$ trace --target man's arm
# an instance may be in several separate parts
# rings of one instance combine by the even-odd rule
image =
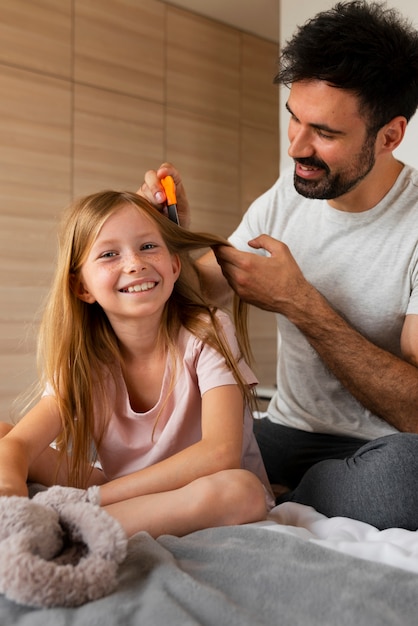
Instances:
[[[418,316],[408,316],[402,337],[404,360],[374,345],[348,324],[339,314],[335,312],[323,296],[306,280],[286,245],[263,234],[252,242],[253,248],[265,248],[271,256],[261,256],[226,247],[219,248],[216,253],[224,274],[232,286],[243,299],[258,307],[285,315],[305,336],[327,366],[348,390],[368,409],[401,431],[418,432],[418,369],[415,365],[418,361]]]
[[[197,260],[196,266],[199,274],[200,284],[204,295],[208,301],[221,308],[230,308],[233,296],[233,291],[223,274],[220,266],[213,251],[211,250]]]
[[[333,310],[322,296],[313,287],[306,301],[306,309],[302,315],[300,311],[291,319],[307,339],[333,373],[350,392],[368,409],[401,431],[418,432],[418,370],[416,366],[374,345],[355,330]]]

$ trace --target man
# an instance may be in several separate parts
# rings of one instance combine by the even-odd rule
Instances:
[[[218,294],[223,273],[231,287],[246,301],[277,314],[279,338],[276,393],[269,406],[267,418],[256,421],[255,431],[271,482],[283,485],[290,490],[277,501],[291,500],[309,505],[328,516],[346,515],[383,528],[393,526],[418,529],[418,215],[418,171],[398,161],[392,153],[402,141],[408,122],[418,106],[418,33],[395,12],[379,4],[360,1],[338,3],[332,10],[322,12],[302,26],[282,51],[277,83],[289,86],[289,154],[294,160],[294,171],[285,172],[275,185],[252,204],[230,240],[237,249],[224,247],[213,253],[201,260],[202,275]],[[161,202],[159,177],[172,172],[177,183],[180,204],[184,192],[178,172],[166,164],[156,172],[148,171],[140,193]]]

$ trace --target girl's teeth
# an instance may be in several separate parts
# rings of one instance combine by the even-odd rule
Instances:
[[[149,290],[155,286],[155,282],[145,282],[147,283],[138,284],[127,288],[127,292],[131,293],[136,292]]]

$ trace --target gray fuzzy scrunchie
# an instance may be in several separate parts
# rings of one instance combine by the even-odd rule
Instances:
[[[38,493],[32,499],[16,496],[0,497],[0,592],[15,602],[36,607],[47,607],[60,606],[73,607],[102,597],[112,592],[116,588],[118,567],[125,557],[127,549],[127,537],[120,524],[99,506],[99,488],[91,488],[87,491],[57,486]]]

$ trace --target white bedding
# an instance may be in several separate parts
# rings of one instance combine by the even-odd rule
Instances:
[[[267,520],[253,525],[270,531],[289,534],[309,542],[341,552],[362,559],[394,566],[411,572],[418,573],[418,531],[412,531],[396,528],[380,531],[370,525],[354,520],[342,517],[326,518],[311,507],[289,502],[274,507]]]

